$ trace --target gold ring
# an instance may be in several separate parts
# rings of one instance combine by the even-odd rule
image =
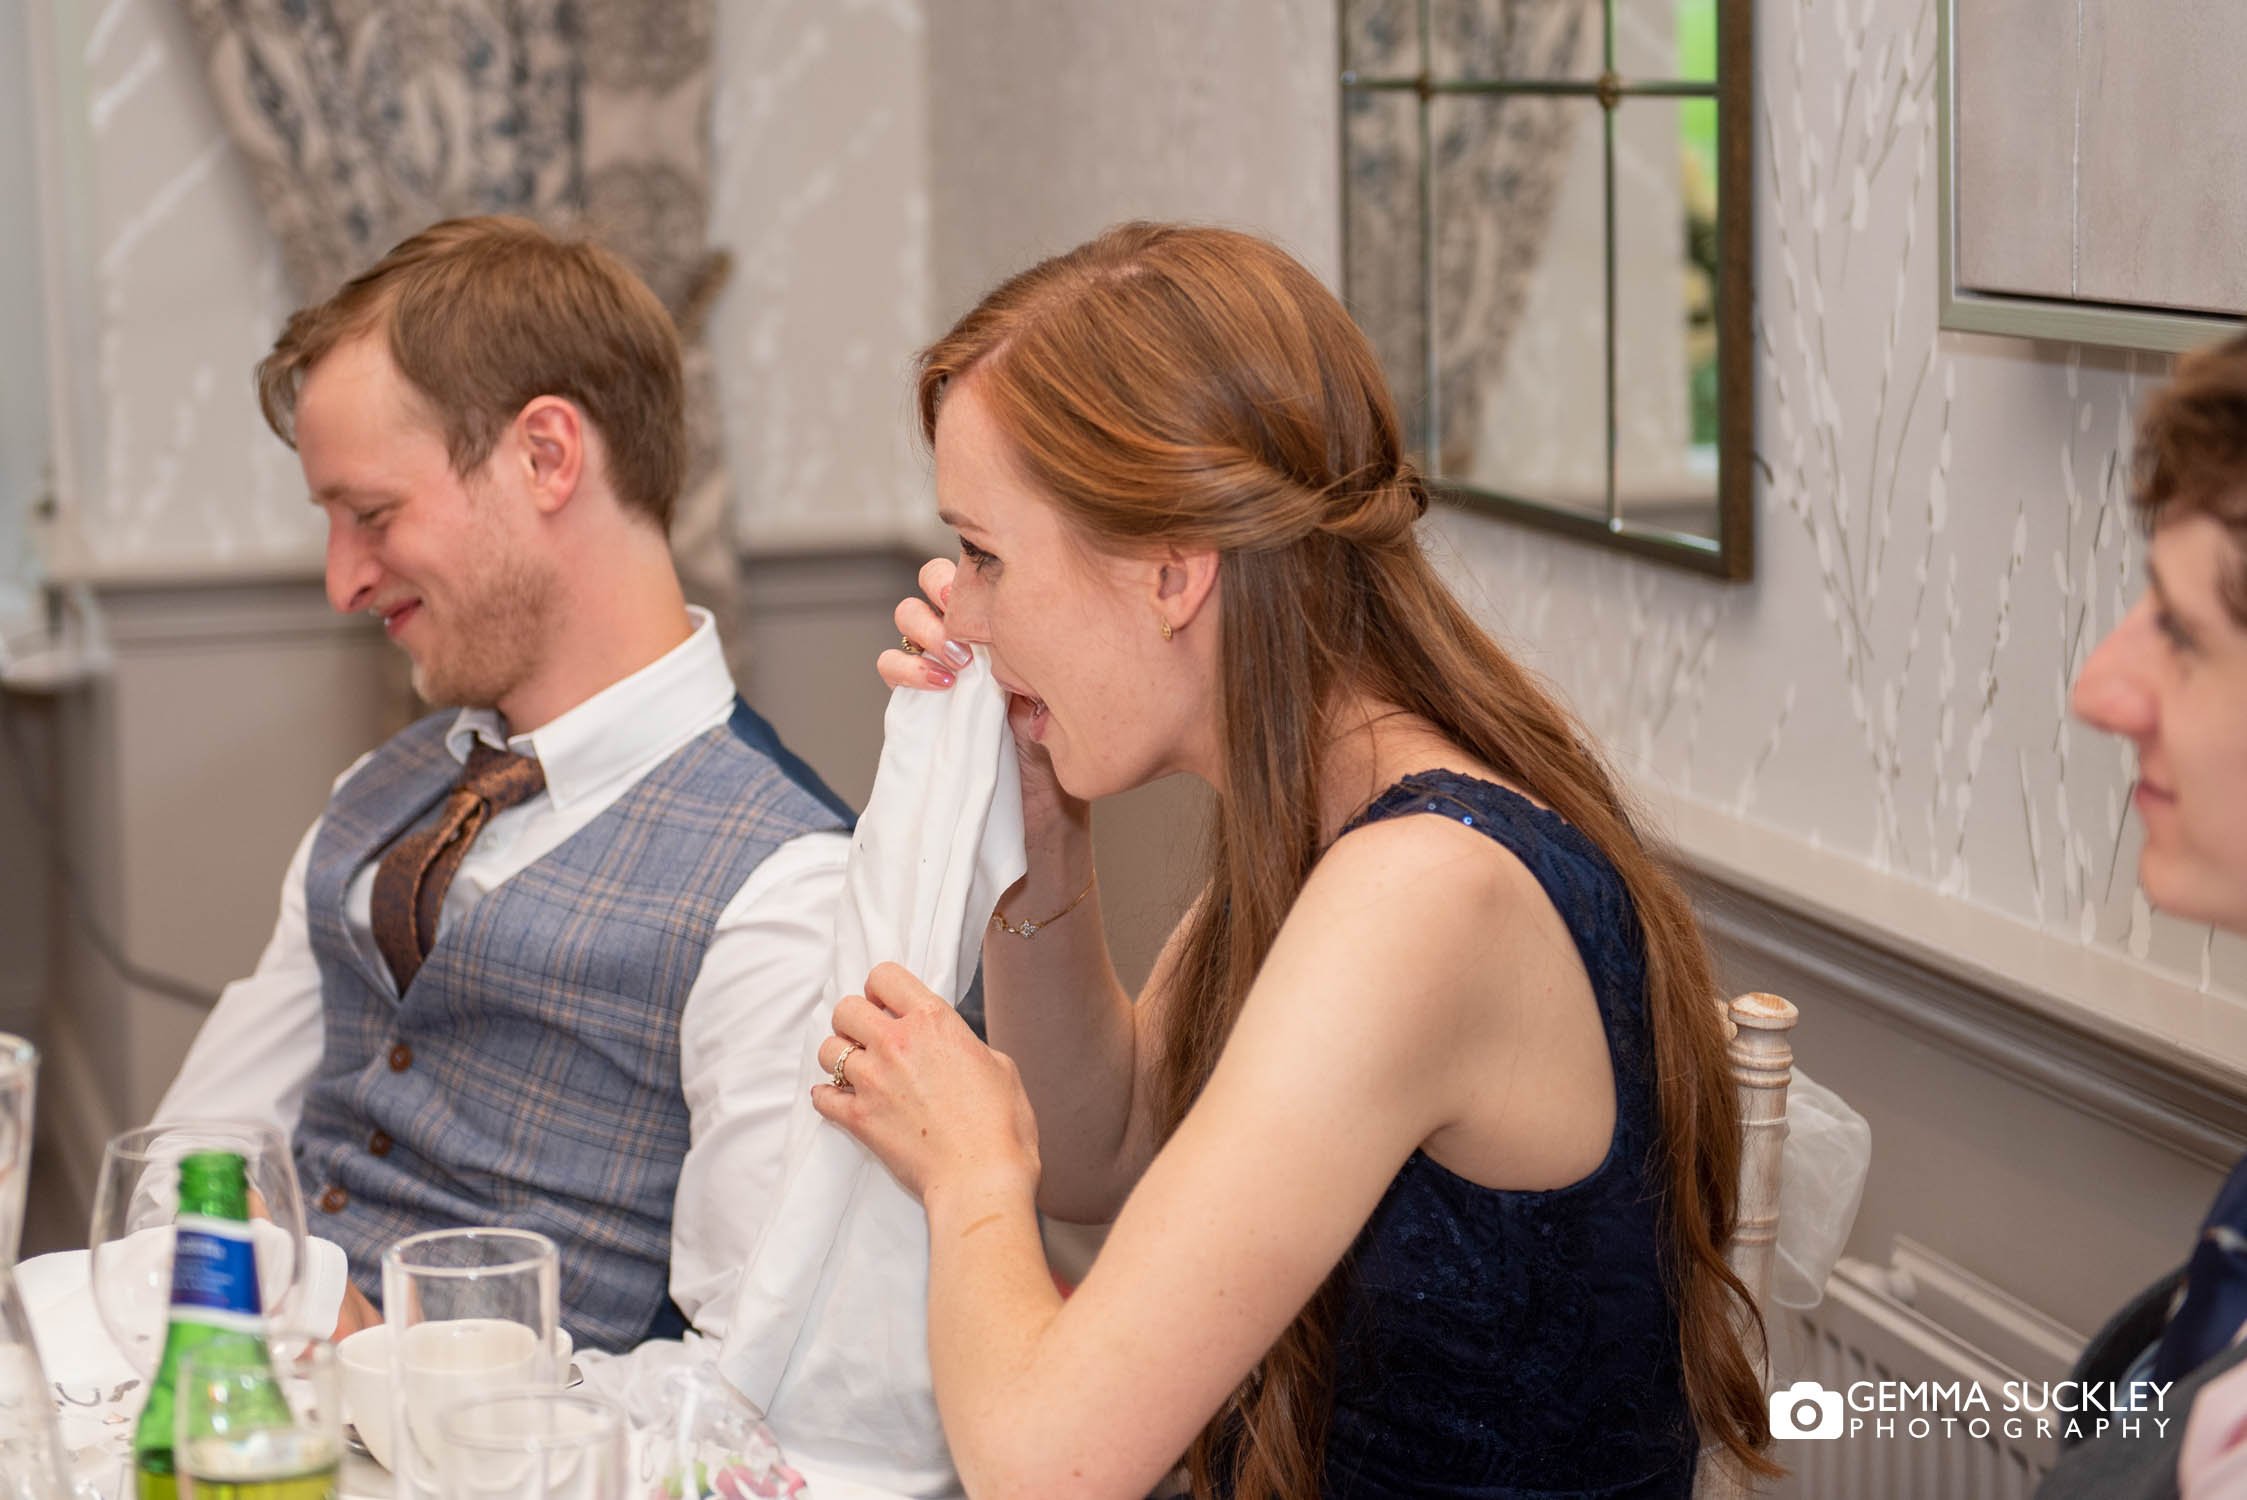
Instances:
[[[858,1042],[846,1040],[846,1044],[829,1073],[830,1082],[837,1088],[850,1088],[845,1073],[845,1065],[849,1056],[862,1048]]]
[[[909,636],[900,635],[900,649],[909,655],[920,656],[924,654],[924,648],[915,642]]]

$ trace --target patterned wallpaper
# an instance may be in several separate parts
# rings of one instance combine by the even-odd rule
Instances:
[[[903,424],[902,372],[929,325],[922,0],[728,0],[720,6],[719,89],[713,106],[714,240],[735,252],[735,276],[713,318],[739,531],[751,542],[849,541],[917,512],[926,477]],[[100,571],[205,571],[317,557],[321,534],[293,458],[266,431],[251,394],[250,371],[292,305],[246,169],[223,134],[185,15],[172,0],[30,1],[52,7],[64,69],[77,73],[88,157],[91,347],[74,350],[96,408],[78,519],[88,560]]]
[[[928,145],[923,0],[720,0],[719,81],[714,107],[713,236],[734,253],[734,279],[716,311],[711,339],[718,363],[738,534],[751,546],[834,545],[887,534],[925,509],[926,466],[907,424],[910,357],[930,335]]]
[[[1336,203],[1337,100],[1333,77],[1336,21],[1326,0],[1137,0],[1123,7],[1090,0],[946,0],[932,9],[929,51],[932,122],[933,271],[938,321],[947,324],[997,281],[1040,256],[1068,248],[1117,220],[1135,217],[1202,219],[1254,227],[1279,240],[1330,281],[1338,278],[1340,245]]]
[[[2131,413],[2165,359],[1946,333],[1936,330],[1935,0],[1810,1],[1761,7],[1758,127],[1759,560],[1756,584],[1735,590],[1483,524],[1453,526],[1460,567],[1491,613],[1629,765],[1665,788],[2069,939],[2116,949],[2204,985],[2234,989],[2247,974],[2241,945],[2150,914],[2135,884],[2127,751],[2066,717],[2067,683],[2134,593],[2141,550],[2122,493]]]
[[[1667,790],[2002,915],[2229,993],[2247,982],[2247,946],[2150,915],[2135,888],[2126,752],[2066,720],[2066,682],[2135,589],[2140,547],[2122,512],[2118,467],[2133,405],[2166,366],[2159,359],[1938,333],[1935,321],[1934,0],[1765,0],[1759,20],[1760,537],[1757,581],[1733,589],[1494,523],[1459,518],[1446,527],[1459,583],[1635,771]],[[738,260],[716,323],[739,533],[769,546],[895,536],[922,516],[927,477],[907,427],[906,362],[914,346],[1000,275],[1124,216],[1198,216],[1264,229],[1330,277],[1338,268],[1334,28],[1329,0],[946,0],[731,0],[721,7],[715,233]],[[165,0],[56,6],[86,77],[102,436],[82,522],[96,557],[112,567],[228,566],[317,547],[293,464],[256,419],[247,374],[285,307],[277,259],[208,103],[184,22]]]
[[[77,520],[89,561],[102,568],[209,567],[317,554],[320,534],[293,457],[270,436],[257,414],[249,375],[289,308],[277,249],[263,226],[246,169],[233,153],[209,96],[186,16],[168,0],[104,0],[100,4],[52,5],[64,66],[81,69],[90,154],[90,265],[79,269],[93,299],[94,348],[71,351],[90,390],[93,451],[80,454],[82,493]]]
[[[0,634],[5,634],[11,617],[29,604],[31,563],[26,535],[7,518],[28,513],[44,490],[48,445],[47,371],[35,353],[44,347],[42,267],[36,236],[18,232],[0,237],[0,347],[24,352],[0,366]],[[0,45],[0,203],[34,203],[37,191],[27,48]],[[0,33],[20,38],[25,32],[20,0],[0,0]]]

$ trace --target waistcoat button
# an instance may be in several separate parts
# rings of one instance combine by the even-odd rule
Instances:
[[[411,1066],[413,1059],[412,1049],[408,1044],[401,1042],[392,1047],[388,1055],[388,1064],[393,1072],[404,1072]]]

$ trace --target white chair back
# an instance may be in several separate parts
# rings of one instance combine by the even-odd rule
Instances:
[[[1727,1247],[1728,1262],[1747,1285],[1759,1309],[1768,1307],[1773,1282],[1783,1149],[1787,1133],[1786,1106],[1794,1059],[1789,1035],[1799,1019],[1796,1006],[1778,996],[1761,992],[1742,995],[1727,1003],[1727,1017],[1733,1029],[1728,1054],[1738,1100],[1743,1136],[1739,1205],[1735,1231]]]
[[[1737,1095],[1743,1136],[1740,1189],[1735,1229],[1726,1249],[1727,1260],[1768,1319],[1775,1264],[1783,1148],[1787,1133],[1786,1106],[1794,1059],[1789,1035],[1800,1017],[1796,1006],[1779,996],[1758,992],[1734,997],[1724,1005],[1729,1035],[1728,1058]],[[1722,1448],[1705,1449],[1694,1489],[1695,1500],[1744,1500],[1755,1493],[1754,1484]],[[1768,1350],[1758,1351],[1768,1387]]]

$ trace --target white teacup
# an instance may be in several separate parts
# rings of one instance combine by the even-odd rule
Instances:
[[[466,1398],[515,1387],[546,1384],[548,1377],[533,1360],[534,1334],[523,1325],[500,1319],[464,1319],[418,1324],[406,1332],[404,1361],[415,1432],[427,1452],[435,1443],[438,1414]],[[393,1468],[398,1364],[394,1329],[385,1322],[354,1332],[336,1345],[345,1412],[371,1456],[386,1469]],[[554,1371],[566,1371],[574,1345],[566,1329],[556,1328]]]

